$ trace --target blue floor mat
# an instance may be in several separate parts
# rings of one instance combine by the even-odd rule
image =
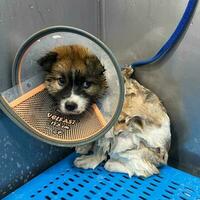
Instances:
[[[159,174],[146,179],[134,177],[130,178],[125,174],[117,173],[111,173],[104,170],[103,166],[100,166],[94,170],[84,170],[74,167],[72,164],[76,154],[72,154],[30,181],[6,197],[5,200],[15,199],[32,200],[52,200],[56,199],[63,200],[88,200],[92,199],[99,200],[108,200],[112,199],[117,200],[125,200],[129,199],[144,200],[167,200],[171,199],[190,200],[200,200],[200,178],[198,178],[186,173],[168,166],[162,167]]]

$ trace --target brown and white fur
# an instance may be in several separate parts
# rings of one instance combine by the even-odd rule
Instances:
[[[86,48],[80,45],[69,45],[65,46],[61,46],[57,47],[50,52],[49,52],[38,60],[38,64],[41,65],[46,72],[45,85],[49,93],[54,99],[57,104],[58,110],[62,113],[68,115],[78,115],[82,114],[89,109],[91,105],[103,97],[107,90],[107,83],[106,78],[104,73],[105,71],[104,67],[98,58]]]
[[[122,71],[124,76],[125,86],[125,99],[122,111],[117,123],[111,131],[97,141],[93,143],[78,147],[76,147],[76,152],[83,154],[87,154],[76,158],[74,162],[75,166],[86,169],[90,168],[94,168],[99,165],[102,161],[106,161],[104,168],[114,172],[123,172],[129,174],[129,176],[135,175],[140,176],[147,177],[151,175],[159,173],[158,167],[167,164],[168,157],[168,153],[170,146],[171,139],[170,126],[170,121],[165,109],[157,96],[149,90],[144,87],[135,80],[130,77],[133,72],[132,67],[127,67]]]

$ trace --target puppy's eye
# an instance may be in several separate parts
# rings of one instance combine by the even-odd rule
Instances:
[[[59,85],[62,86],[66,83],[66,81],[64,77],[61,77],[57,79]]]
[[[92,84],[92,82],[87,81],[83,82],[83,86],[82,84],[83,88],[88,89]]]

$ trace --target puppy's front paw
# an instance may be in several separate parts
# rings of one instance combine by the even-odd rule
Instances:
[[[105,169],[111,172],[116,172],[125,173],[127,174],[131,177],[132,176],[132,172],[122,163],[118,161],[114,160],[109,160],[105,163],[104,167]]]
[[[77,157],[74,161],[74,165],[79,168],[88,169],[93,169],[97,167],[102,161],[106,159],[106,157],[105,156],[101,156],[100,158],[100,156],[92,155],[83,155],[79,157]]]
[[[159,174],[159,170],[154,166],[152,164],[151,168],[150,166],[139,169],[135,169],[134,172],[135,175],[137,176],[146,178],[151,176],[155,174]]]
[[[143,160],[132,160],[126,161],[118,159],[118,160],[111,159],[107,161],[104,167],[107,170],[113,172],[127,173],[129,176],[130,177],[134,175],[141,177],[145,177],[145,178],[150,176],[154,174],[158,174],[159,172],[159,170],[152,164]]]

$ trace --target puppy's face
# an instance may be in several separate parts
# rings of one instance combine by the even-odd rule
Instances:
[[[47,72],[45,84],[48,91],[50,95],[52,95],[56,102],[61,113],[71,115],[78,115],[83,113],[90,108],[90,106],[103,96],[106,92],[107,86],[106,78],[104,74],[105,69],[104,68],[97,57],[94,55],[89,53],[87,49],[81,46],[75,45],[69,46],[62,46],[55,49],[44,56],[38,62]]]

